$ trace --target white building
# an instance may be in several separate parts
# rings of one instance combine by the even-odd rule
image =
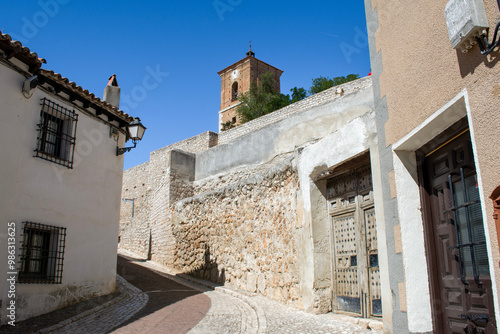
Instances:
[[[111,293],[115,290],[116,276],[116,258],[123,163],[123,155],[117,155],[117,147],[124,148],[127,127],[134,119],[118,109],[119,91],[114,76],[107,87],[110,105],[55,72],[39,69],[45,61],[18,42],[12,42],[10,36],[0,33],[0,140],[1,144],[0,175],[0,219],[1,223],[0,238],[0,285],[1,325],[13,320],[18,321],[35,316],[93,297]]]

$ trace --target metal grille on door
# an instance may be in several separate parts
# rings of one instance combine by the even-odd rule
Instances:
[[[373,197],[370,165],[367,163],[361,167],[343,173],[327,180],[327,196],[332,223],[334,263],[333,267],[334,289],[333,308],[337,311],[354,313],[364,317],[377,316],[382,314],[381,306],[380,275],[378,261],[375,213],[373,206]]]

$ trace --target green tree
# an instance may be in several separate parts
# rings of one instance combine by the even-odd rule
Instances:
[[[312,85],[309,91],[311,94],[315,94],[332,87],[358,79],[359,79],[359,74],[350,74],[346,76],[347,77],[342,76],[331,79],[329,77],[325,77],[321,76],[312,80]]]
[[[225,131],[235,127],[235,123],[231,122],[232,121],[228,121],[224,123],[220,123],[222,124],[221,131]]]
[[[275,90],[276,83],[272,74],[268,72],[262,75],[260,86],[256,82],[252,82],[249,91],[239,95],[238,100],[242,103],[238,106],[236,111],[240,117],[240,123],[244,123],[277,110],[291,104],[299,101],[307,97],[308,93],[307,89],[295,87],[291,89],[291,95],[281,94]],[[310,94],[315,94],[324,90],[359,78],[358,74],[351,74],[347,76],[336,77],[332,79],[323,76],[313,79],[313,84],[309,90]],[[222,125],[222,130],[226,130],[234,127],[234,123],[228,122]]]
[[[294,103],[299,101],[307,97],[307,91],[303,88],[302,87],[300,88],[295,87],[290,90],[292,92],[292,96],[290,102],[290,103]]]
[[[261,84],[259,85],[255,82],[251,82],[250,90],[246,93],[240,94],[238,99],[241,103],[237,108],[237,112],[240,117],[240,122],[243,123],[267,114],[283,107],[289,104],[290,98],[288,95],[281,94],[274,89],[275,85],[275,81],[271,73],[267,72],[261,76]]]

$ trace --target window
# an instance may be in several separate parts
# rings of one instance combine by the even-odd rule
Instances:
[[[238,82],[234,82],[232,86],[232,101],[234,101],[238,99]]]
[[[30,222],[25,222],[23,229],[23,240],[21,249],[20,268],[18,279],[20,283],[32,283],[61,284],[62,278],[64,253],[66,233],[66,228]]]
[[[38,128],[37,145],[35,151],[35,156],[61,165],[71,169],[73,168],[73,163],[76,129],[78,116],[74,111],[65,108],[45,98],[41,100],[40,122],[37,127]]]

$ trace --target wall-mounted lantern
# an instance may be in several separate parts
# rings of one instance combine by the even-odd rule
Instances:
[[[39,83],[39,79],[37,75],[35,75],[25,80],[23,84],[22,91],[23,94],[25,98],[30,98],[33,94],[33,90],[37,87]]]
[[[141,122],[139,118],[135,118],[135,120],[128,125],[128,128],[129,138],[133,140],[134,146],[130,147],[118,148],[117,146],[117,150],[116,155],[118,156],[130,151],[131,149],[136,147],[137,141],[143,140],[142,139],[142,138],[146,129],[146,128]]]

